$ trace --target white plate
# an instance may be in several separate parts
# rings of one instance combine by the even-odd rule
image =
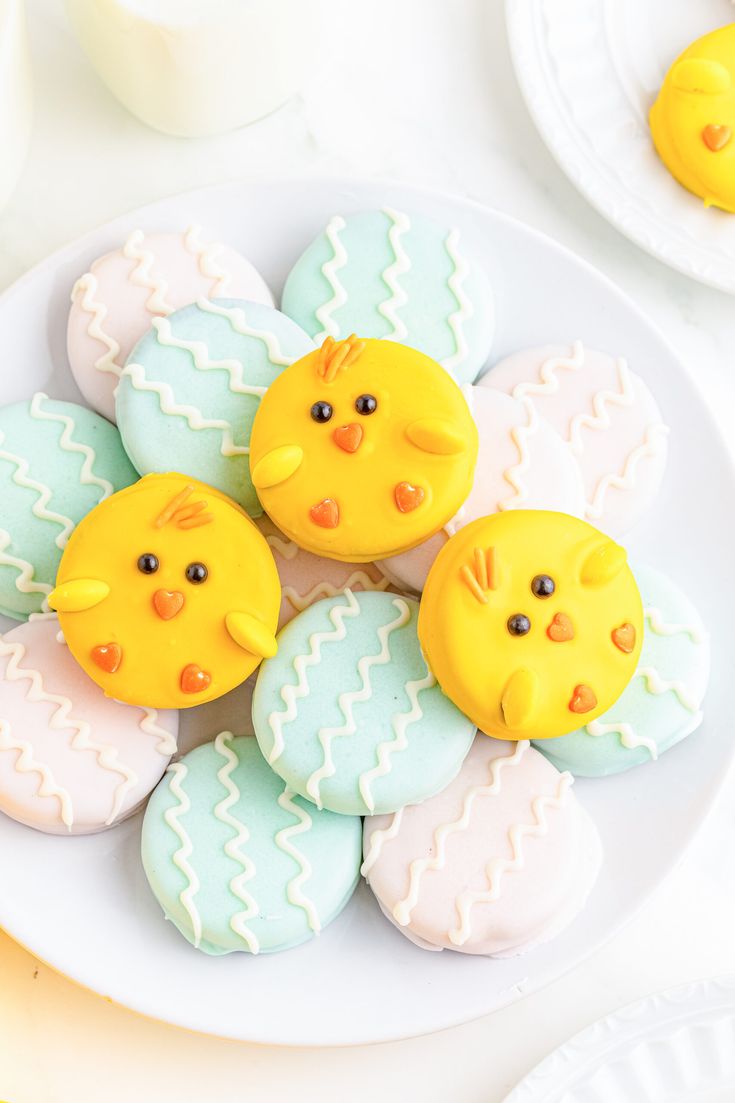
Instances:
[[[735,1096],[735,976],[713,980],[696,982],[670,989],[629,1005],[583,1030],[543,1060],[506,1098],[503,1103],[599,1103],[731,1103]]]
[[[619,777],[577,783],[577,791],[599,826],[606,852],[605,868],[584,912],[565,935],[522,958],[494,961],[448,952],[432,955],[414,947],[384,920],[368,890],[362,887],[340,918],[315,942],[280,955],[208,957],[193,950],[163,918],[145,880],[138,855],[140,818],[100,835],[68,839],[43,836],[0,816],[0,924],[38,956],[82,984],[143,1013],[201,1031],[271,1043],[323,1045],[374,1042],[429,1032],[480,1016],[557,977],[610,937],[636,910],[678,860],[711,805],[733,753],[730,680],[725,670],[735,622],[735,588],[732,584],[735,515],[722,504],[735,500],[735,478],[725,448],[704,405],[665,341],[624,294],[583,261],[523,225],[476,205],[389,184],[294,181],[222,186],[163,201],[94,232],[48,259],[0,299],[4,370],[0,378],[0,399],[16,400],[43,386],[56,396],[76,397],[64,354],[69,291],[76,277],[97,254],[120,243],[131,229],[177,229],[195,220],[245,252],[278,292],[292,261],[331,215],[388,203],[447,221],[461,229],[484,262],[497,293],[497,357],[525,345],[581,340],[628,356],[632,367],[650,382],[672,427],[670,464],[662,494],[630,544],[636,556],[672,572],[688,588],[713,631],[715,669],[704,729],[655,763]]]
[[[626,236],[666,264],[704,283],[735,294],[735,216],[705,205],[673,180],[655,153],[646,119],[670,63],[694,40],[735,19],[731,0],[548,0],[506,0],[506,15],[512,58],[524,98],[544,141],[563,170],[593,206]]]

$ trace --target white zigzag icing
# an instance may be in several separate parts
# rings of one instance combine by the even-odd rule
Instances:
[[[31,511],[38,519],[51,522],[60,525],[62,530],[55,538],[55,545],[61,549],[65,546],[74,527],[74,522],[69,518],[48,508],[53,492],[49,487],[35,479],[31,478],[29,474],[29,465],[26,459],[0,447],[0,459],[14,465],[15,469],[11,477],[12,481],[17,485],[35,492],[38,496],[34,502]],[[0,430],[0,446],[5,438],[5,434]]]
[[[15,580],[15,586],[18,591],[26,594],[37,593],[50,594],[53,587],[45,583],[33,581],[33,576],[35,569],[28,561],[11,555],[5,550],[13,542],[10,534],[5,530],[0,528],[0,565],[15,568],[19,573]]]
[[[336,738],[355,734],[357,727],[353,712],[353,705],[369,700],[372,695],[370,676],[372,667],[389,663],[391,659],[389,639],[391,634],[409,622],[411,614],[408,604],[402,598],[395,598],[391,604],[400,612],[396,618],[378,629],[377,634],[381,646],[379,653],[373,656],[362,656],[357,665],[357,670],[361,680],[359,690],[341,693],[338,698],[338,706],[346,722],[336,727],[318,729],[317,736],[323,752],[323,764],[311,774],[306,784],[306,791],[318,808],[322,808],[320,789],[321,781],[332,776],[336,771],[331,752],[332,741]],[[411,700],[415,700],[408,688],[414,684],[409,682],[406,690]],[[396,740],[399,733],[396,728]]]
[[[294,802],[292,792],[287,785],[278,798],[278,804],[297,818],[297,823],[279,830],[275,836],[275,844],[290,856],[299,865],[299,872],[288,882],[287,891],[288,900],[292,905],[302,908],[306,913],[310,929],[318,934],[321,929],[321,923],[315,903],[302,891],[302,885],[312,876],[312,867],[305,855],[296,846],[291,840],[296,836],[309,831],[312,826],[312,819],[306,810]]]
[[[50,768],[35,759],[32,746],[29,742],[13,736],[10,725],[0,718],[0,750],[16,750],[20,752],[15,763],[15,769],[20,773],[37,772],[42,779],[36,794],[39,797],[56,797],[60,803],[62,823],[71,830],[74,820],[74,813],[72,797],[68,790],[58,784]]]
[[[382,272],[382,278],[391,293],[390,297],[377,306],[377,310],[393,327],[393,331],[385,336],[389,339],[403,341],[408,333],[407,327],[397,313],[407,302],[407,293],[399,284],[399,278],[411,268],[410,261],[401,242],[401,235],[410,230],[410,220],[405,213],[387,207],[382,210],[392,222],[388,234],[389,240],[393,253],[393,262]]]
[[[535,822],[531,824],[516,824],[510,827],[508,834],[513,858],[494,858],[487,865],[485,870],[489,886],[486,891],[476,892],[467,890],[459,894],[455,903],[460,922],[458,927],[449,932],[450,941],[457,946],[464,945],[471,935],[470,917],[473,906],[478,903],[495,902],[500,897],[503,875],[507,872],[519,871],[524,867],[523,837],[541,837],[548,834],[549,826],[546,816],[546,808],[560,809],[564,805],[567,794],[574,780],[568,771],[560,775],[556,796],[539,796],[532,801],[531,808]]]
[[[585,364],[584,347],[581,341],[577,340],[572,343],[572,354],[567,356],[563,355],[551,357],[542,363],[539,370],[540,382],[527,381],[518,383],[514,388],[512,394],[515,399],[524,400],[529,396],[547,395],[557,393],[560,385],[556,372],[560,369],[579,371]]]
[[[57,412],[53,412],[43,409],[42,402],[48,399],[48,395],[42,392],[37,392],[31,400],[30,413],[35,418],[59,423],[63,425],[63,429],[58,445],[64,451],[81,455],[83,460],[79,478],[80,485],[95,485],[102,491],[100,501],[112,495],[114,491],[112,483],[103,477],[95,474],[93,468],[95,462],[97,458],[95,451],[91,446],[74,440],[72,435],[76,427],[74,420],[71,416]]]
[[[632,725],[626,722],[603,722],[595,720],[585,726],[586,733],[594,738],[608,734],[615,734],[619,735],[622,746],[628,749],[635,749],[643,746],[649,753],[652,760],[658,760],[658,749],[654,739],[638,735]]]
[[[316,319],[322,325],[322,330],[314,339],[318,345],[329,336],[338,337],[339,327],[332,316],[334,311],[344,305],[347,300],[347,293],[335,274],[347,263],[347,254],[339,236],[346,224],[343,216],[335,215],[328,223],[325,234],[333,250],[333,256],[323,264],[321,271],[333,291],[332,298],[315,310]]]
[[[204,341],[186,339],[174,335],[169,318],[157,317],[152,320],[152,326],[156,333],[158,341],[161,345],[178,349],[187,352],[191,355],[195,369],[201,371],[226,371],[229,379],[229,390],[233,393],[261,398],[267,387],[248,384],[244,380],[242,363],[234,358],[214,360],[209,357],[207,346]]]
[[[180,821],[181,817],[191,810],[191,801],[181,786],[188,773],[188,768],[182,761],[170,765],[166,770],[171,776],[169,787],[172,794],[179,802],[177,806],[168,808],[164,814],[164,820],[178,838],[181,845],[173,854],[172,861],[185,877],[188,883],[178,896],[191,921],[195,948],[201,943],[202,928],[201,917],[193,899],[200,889],[200,882],[194,869],[188,860],[193,852],[193,844],[188,834]]]
[[[519,764],[529,746],[529,741],[519,741],[511,754],[494,758],[490,765],[490,780],[488,784],[475,786],[468,790],[464,797],[460,816],[453,821],[439,825],[434,832],[431,850],[432,856],[413,860],[409,868],[409,886],[407,895],[394,906],[392,913],[399,925],[405,926],[410,922],[411,914],[419,899],[422,878],[426,872],[443,870],[446,860],[447,841],[451,835],[466,830],[469,825],[474,801],[481,796],[494,796],[500,794],[502,787],[502,772],[504,767],[513,767]]]
[[[644,678],[647,691],[657,696],[672,691],[676,696],[683,708],[690,712],[694,713],[699,710],[700,701],[693,695],[688,687],[681,681],[664,679],[656,668],[643,666],[637,669],[634,676]]]
[[[373,831],[370,836],[368,851],[361,867],[361,873],[365,878],[378,860],[384,844],[394,839],[397,835],[402,822],[404,807],[394,813],[390,823],[387,828]]]
[[[390,585],[389,579],[383,577],[376,581],[363,570],[359,569],[350,574],[347,580],[338,587],[326,581],[319,582],[304,594],[299,594],[297,590],[290,586],[282,586],[282,596],[287,599],[296,611],[300,612],[315,602],[319,598],[336,596],[346,589],[353,589],[360,585],[364,591],[384,592]]]
[[[123,779],[114,791],[111,812],[104,824],[109,825],[117,818],[127,791],[137,783],[138,778],[134,771],[118,761],[118,752],[114,747],[97,743],[91,737],[91,727],[88,722],[76,720],[71,714],[73,702],[67,697],[51,693],[45,690],[41,673],[35,669],[19,666],[26,653],[26,648],[18,642],[10,643],[0,637],[0,655],[8,658],[4,676],[7,681],[30,681],[30,687],[26,693],[26,700],[33,703],[47,702],[56,706],[48,725],[55,730],[74,729],[75,733],[69,746],[73,750],[93,750],[100,767],[121,775]]]
[[[221,732],[214,741],[215,750],[226,760],[216,775],[218,779],[227,790],[227,796],[215,805],[214,816],[235,830],[236,835],[226,843],[224,848],[226,855],[242,866],[242,871],[230,880],[229,887],[233,894],[246,906],[230,918],[230,926],[245,942],[251,952],[257,954],[260,948],[258,939],[246,921],[258,916],[260,907],[244,886],[255,876],[256,868],[253,861],[240,848],[249,841],[250,831],[230,810],[240,799],[241,794],[232,778],[232,773],[239,763],[238,757],[227,741],[234,738],[231,732]]]
[[[602,516],[604,509],[604,499],[610,487],[623,490],[631,489],[635,486],[636,468],[642,459],[658,455],[670,430],[662,423],[655,423],[647,427],[644,441],[627,456],[622,475],[610,473],[603,476],[598,483],[591,502],[586,502],[586,516],[595,520]]]
[[[231,424],[221,419],[208,419],[194,406],[177,403],[172,389],[167,383],[152,382],[146,379],[143,365],[128,362],[121,374],[121,378],[129,378],[133,387],[143,392],[152,393],[157,396],[161,412],[166,415],[183,417],[191,429],[196,430],[217,429],[221,431],[222,439],[219,452],[226,457],[249,454],[250,447],[235,445]]]
[[[223,251],[224,247],[220,242],[213,242],[205,245],[200,241],[201,226],[193,223],[184,234],[184,243],[186,250],[196,256],[200,273],[207,278],[216,281],[210,292],[211,297],[226,297],[226,290],[232,275],[216,263],[215,257]]]
[[[94,369],[119,377],[121,369],[116,361],[120,351],[120,345],[113,337],[105,332],[103,325],[108,313],[108,307],[103,303],[94,299],[99,287],[98,282],[92,271],[81,276],[74,285],[71,295],[72,302],[76,301],[78,294],[83,293],[79,305],[82,310],[92,315],[87,328],[88,335],[102,343],[106,350],[94,363]]]
[[[455,352],[442,361],[442,366],[451,371],[461,365],[468,355],[468,347],[464,331],[464,324],[474,316],[473,306],[466,293],[463,285],[469,270],[467,263],[458,251],[459,229],[452,229],[445,240],[445,248],[454,266],[453,272],[448,281],[449,287],[457,302],[457,310],[449,314],[448,323],[455,341]]]
[[[168,282],[161,276],[154,276],[151,270],[156,258],[153,252],[143,246],[145,235],[140,229],[136,229],[130,234],[122,249],[123,255],[127,258],[138,262],[128,276],[129,281],[135,285],[148,289],[151,293],[145,303],[146,309],[153,314],[167,314],[174,311],[175,307],[167,302],[165,297],[168,290]]]
[[[706,636],[700,626],[694,623],[690,624],[671,622],[666,622],[660,609],[651,606],[644,608],[644,616],[649,625],[651,631],[658,635],[667,637],[686,633],[694,644],[701,644],[705,642]]]
[[[291,365],[297,358],[286,355],[282,350],[277,335],[271,331],[259,329],[249,325],[246,319],[244,311],[241,307],[225,307],[220,304],[216,304],[204,298],[199,298],[197,302],[198,307],[205,312],[221,316],[228,320],[233,330],[240,335],[261,341],[265,346],[268,359],[274,366],[285,367]],[[267,388],[263,387],[260,393],[264,393]]]
[[[328,615],[335,631],[314,633],[310,636],[308,642],[309,654],[296,656],[293,665],[298,678],[296,686],[289,684],[281,687],[280,696],[286,706],[285,710],[271,712],[266,720],[273,734],[274,740],[268,759],[271,765],[280,757],[284,748],[283,728],[297,717],[297,700],[307,697],[310,692],[307,671],[310,667],[318,665],[321,660],[321,646],[329,642],[338,642],[344,639],[346,635],[345,617],[354,617],[360,614],[360,606],[349,589],[345,594],[348,604],[333,606]]]
[[[142,731],[157,738],[156,750],[163,755],[169,757],[177,751],[177,742],[173,734],[158,724],[158,710],[148,707],[142,707],[143,715],[139,722],[139,726]]]
[[[528,446],[528,438],[534,435],[538,430],[540,423],[540,419],[534,403],[528,397],[521,400],[527,416],[527,422],[525,426],[514,426],[511,431],[511,437],[517,449],[519,456],[518,463],[504,471],[503,477],[511,486],[515,492],[511,497],[497,504],[499,511],[516,508],[524,503],[529,496],[527,487],[521,477],[527,472],[531,465],[531,461]]]
[[[282,537],[276,534],[267,534],[266,539],[269,546],[277,551],[284,559],[291,560],[295,559],[299,553],[299,548],[297,544],[286,537]]]
[[[635,404],[635,392],[633,386],[632,377],[625,359],[619,356],[616,361],[616,369],[619,386],[619,392],[601,389],[592,396],[593,415],[584,412],[576,414],[571,420],[568,439],[572,452],[579,457],[585,452],[581,434],[584,428],[596,430],[608,430],[612,427],[608,406],[631,407]]]
[[[424,715],[418,699],[420,692],[436,685],[436,679],[427,667],[427,674],[421,679],[407,682],[405,688],[411,707],[405,712],[395,715],[391,719],[391,724],[394,735],[394,739],[381,742],[377,749],[377,765],[370,770],[362,773],[359,779],[359,790],[367,808],[372,814],[375,804],[372,789],[373,782],[379,778],[387,775],[392,770],[392,755],[406,749],[408,742],[406,733],[411,724],[419,721]]]

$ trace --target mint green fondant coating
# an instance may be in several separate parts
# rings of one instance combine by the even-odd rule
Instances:
[[[365,338],[389,337],[418,349],[446,366],[460,383],[472,383],[488,359],[494,331],[493,295],[486,273],[472,256],[471,246],[465,235],[418,215],[395,211],[401,220],[397,228],[389,208],[346,216],[343,229],[330,224],[338,244],[336,261],[334,245],[325,229],[309,246],[289,273],[283,292],[282,309],[318,342],[328,334],[342,339],[354,332]],[[466,350],[459,349],[449,319],[459,311],[463,314],[457,322]],[[326,327],[317,312],[326,309],[333,324]],[[448,245],[459,258],[459,270],[446,245],[450,234],[454,234]],[[454,277],[459,281],[459,301],[449,281]],[[406,329],[404,334],[395,333],[395,320]],[[328,277],[331,261],[337,292]],[[341,301],[330,310],[328,305],[336,295]],[[390,239],[392,228],[398,253]]]
[[[560,738],[533,742],[559,770],[570,770],[574,775],[595,777],[615,774],[655,759],[699,727],[702,719],[701,705],[709,679],[710,655],[708,638],[700,616],[686,595],[664,574],[647,566],[634,569],[645,609],[644,641],[637,671],[616,704],[592,724]],[[594,733],[611,724],[615,730]],[[635,745],[640,738],[646,741]]]
[[[384,592],[348,592],[318,602],[298,615],[280,632],[278,654],[261,665],[253,698],[253,723],[261,749],[274,768],[295,791],[333,811],[349,814],[375,814],[393,812],[407,804],[417,803],[443,789],[457,774],[476,734],[474,725],[446,697],[428,672],[416,634],[418,602]]]
[[[282,780],[267,767],[254,737],[222,734],[213,742],[200,746],[171,766],[149,800],[142,828],[142,859],[148,881],[165,914],[191,943],[208,954],[219,955],[236,951],[273,952],[297,946],[323,930],[345,906],[357,885],[361,855],[361,824],[359,818],[339,816],[316,808],[286,791]],[[297,814],[288,807],[289,800],[301,811]]]
[[[116,417],[122,438],[131,460],[140,473],[179,471],[211,484],[241,504],[254,517],[263,512],[250,479],[247,450],[254,418],[262,396],[249,390],[267,388],[287,364],[313,351],[313,343],[297,324],[273,308],[261,304],[229,299],[216,299],[211,306],[233,312],[229,317],[207,308],[205,301],[191,304],[156,322],[130,353],[116,396]],[[189,347],[165,343],[172,339]]]
[[[136,481],[138,477],[125,452],[117,429],[101,416],[73,403],[53,400],[39,393],[29,400],[0,408],[0,613],[21,621],[41,609],[47,593],[53,588],[63,548],[73,527],[104,498]]]

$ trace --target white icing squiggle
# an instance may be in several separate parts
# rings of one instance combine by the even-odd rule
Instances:
[[[173,734],[158,724],[158,710],[147,707],[142,707],[143,715],[139,722],[139,726],[142,731],[157,738],[156,750],[161,754],[168,757],[177,752],[177,741]]]
[[[529,746],[529,741],[519,741],[510,755],[493,758],[490,764],[490,779],[488,784],[475,786],[468,790],[464,797],[460,816],[453,821],[439,825],[434,832],[431,850],[432,856],[412,861],[409,868],[409,888],[406,896],[394,906],[392,913],[399,925],[405,926],[410,922],[411,914],[419,899],[422,878],[426,872],[442,870],[446,862],[447,842],[451,835],[465,831],[469,825],[474,802],[478,797],[499,795],[502,788],[502,773],[504,768],[518,766]]]
[[[235,358],[229,358],[214,360],[209,357],[207,345],[204,341],[192,340],[177,336],[173,332],[170,321],[166,318],[157,317],[152,320],[152,326],[156,333],[158,342],[162,346],[174,348],[190,353],[195,369],[199,371],[227,371],[229,382],[229,390],[233,393],[261,398],[267,387],[251,385],[245,382],[243,375],[243,364]]]
[[[276,534],[268,534],[266,540],[269,546],[280,554],[284,559],[291,560],[295,559],[298,555],[300,550],[297,544],[286,537],[282,537]]]
[[[346,225],[343,217],[335,214],[326,227],[325,234],[333,252],[332,257],[324,263],[321,270],[332,291],[332,298],[318,308],[315,312],[316,319],[322,325],[322,330],[314,339],[317,345],[321,343],[329,336],[338,337],[339,327],[332,316],[334,312],[347,302],[347,292],[335,274],[347,263],[347,254],[339,235]]]
[[[10,725],[0,718],[0,750],[16,750],[20,752],[15,763],[15,770],[20,773],[38,772],[41,780],[36,796],[41,797],[56,797],[60,803],[60,816],[63,824],[70,830],[74,822],[74,811],[72,797],[68,790],[57,784],[51,768],[35,759],[32,745],[29,742],[13,736]]]
[[[338,587],[326,581],[319,582],[304,594],[299,594],[297,590],[290,586],[282,586],[282,596],[287,599],[296,611],[301,612],[320,598],[337,596],[346,589],[352,590],[359,586],[366,591],[384,592],[390,585],[389,579],[383,577],[376,581],[366,572],[362,570],[357,570],[350,574],[347,580]]]
[[[184,237],[184,245],[187,251],[196,257],[200,273],[215,282],[209,293],[213,297],[226,297],[227,289],[232,276],[216,262],[215,257],[223,251],[224,247],[221,243],[215,242],[203,244],[200,237],[202,228],[198,224],[194,224],[186,230]]]
[[[357,671],[361,679],[361,685],[357,690],[341,693],[338,698],[338,706],[344,718],[345,723],[336,727],[318,729],[317,736],[323,752],[323,764],[311,774],[306,785],[306,791],[318,808],[322,807],[320,788],[322,780],[333,776],[336,771],[331,752],[332,743],[335,738],[354,735],[358,731],[353,711],[354,705],[368,700],[372,697],[371,671],[374,666],[385,665],[391,661],[389,638],[393,632],[398,630],[410,621],[411,613],[408,605],[402,598],[395,598],[391,604],[398,610],[398,616],[392,621],[379,627],[377,631],[380,648],[378,655],[362,656],[357,665]],[[415,700],[408,691],[413,682],[406,687],[410,700]]]
[[[177,308],[166,301],[165,297],[168,290],[168,283],[162,276],[153,276],[152,269],[156,259],[153,252],[143,246],[145,235],[140,229],[136,229],[130,235],[123,246],[122,253],[128,259],[137,261],[136,265],[131,271],[128,278],[131,283],[149,290],[150,294],[145,304],[146,309],[152,314],[167,314],[172,312]]]
[[[523,398],[522,403],[527,416],[527,425],[514,426],[511,430],[511,436],[519,455],[518,463],[504,471],[503,477],[511,486],[515,492],[510,498],[498,503],[498,510],[502,511],[519,507],[528,499],[529,495],[528,489],[521,477],[528,471],[531,465],[531,459],[527,440],[538,431],[540,420],[534,403],[529,398]]]
[[[309,652],[305,655],[296,656],[293,663],[297,678],[297,685],[288,684],[281,687],[280,696],[286,706],[285,710],[272,711],[266,720],[274,736],[273,746],[268,757],[269,764],[273,764],[282,754],[284,746],[283,728],[297,717],[297,700],[307,697],[310,692],[307,672],[309,668],[318,665],[321,660],[321,648],[325,643],[342,641],[346,636],[345,618],[358,616],[360,612],[359,605],[351,591],[345,591],[346,604],[334,606],[329,612],[329,619],[334,627],[334,631],[312,633],[308,640]]]
[[[235,834],[224,846],[225,854],[242,867],[242,872],[234,876],[229,883],[230,891],[246,906],[231,917],[230,926],[243,940],[253,954],[258,954],[260,947],[258,939],[246,922],[259,915],[259,908],[254,898],[244,886],[256,875],[255,863],[240,849],[249,841],[250,833],[247,827],[231,812],[231,808],[239,802],[241,794],[232,777],[233,772],[239,763],[238,756],[227,742],[235,737],[231,732],[222,732],[214,740],[214,749],[226,760],[217,773],[217,779],[227,791],[227,795],[214,807],[214,814],[217,819],[234,829]]]
[[[26,560],[13,556],[6,550],[12,542],[10,534],[5,530],[0,528],[0,566],[6,566],[16,569],[19,573],[15,580],[15,586],[18,591],[25,594],[40,593],[47,595],[53,590],[51,585],[33,580],[35,568]]]
[[[613,722],[607,723],[596,720],[586,725],[585,730],[587,734],[593,737],[603,736],[607,734],[619,734],[621,745],[627,749],[635,749],[643,746],[649,753],[652,760],[658,760],[658,750],[655,739],[639,735],[635,730],[632,725],[626,722]]]
[[[694,623],[689,624],[672,622],[666,622],[660,609],[650,606],[644,609],[644,616],[652,632],[660,636],[668,637],[680,634],[687,634],[694,644],[703,644],[706,637],[700,626]]]
[[[638,667],[634,676],[644,678],[647,692],[657,696],[672,691],[676,696],[683,708],[692,713],[699,711],[700,700],[694,696],[689,688],[681,680],[667,680],[662,677],[657,669],[653,667]]]
[[[261,341],[265,347],[268,358],[271,364],[281,367],[290,366],[296,359],[284,353],[277,336],[274,332],[255,328],[248,323],[244,311],[241,307],[225,307],[220,304],[216,304],[201,297],[197,302],[198,307],[205,312],[226,318],[234,331],[240,335]],[[265,392],[266,388],[262,388],[261,393]]]
[[[523,869],[525,862],[523,850],[524,837],[542,837],[548,835],[549,825],[546,816],[546,809],[559,809],[563,807],[568,792],[574,780],[568,771],[560,775],[556,796],[537,796],[530,805],[535,820],[533,824],[516,824],[510,827],[508,834],[512,854],[511,858],[494,858],[487,865],[485,871],[489,886],[487,890],[479,892],[467,890],[459,894],[455,903],[459,919],[459,926],[449,932],[449,939],[456,946],[463,946],[471,936],[471,911],[475,904],[494,902],[500,897],[503,877],[506,872],[516,872]]]
[[[565,369],[571,371],[579,371],[584,365],[584,346],[580,340],[573,342],[571,355],[563,355],[551,357],[542,363],[539,370],[540,382],[527,381],[518,383],[514,388],[512,393],[514,398],[524,400],[529,396],[548,395],[557,393],[560,385],[556,372],[560,369]]]
[[[71,295],[72,302],[76,301],[77,296],[81,292],[80,308],[92,316],[87,327],[87,335],[103,343],[106,351],[94,362],[94,369],[119,377],[121,368],[117,361],[121,346],[112,336],[105,332],[103,326],[109,310],[105,304],[95,299],[99,286],[95,275],[90,271],[79,278],[74,285]]]
[[[382,211],[392,220],[388,235],[394,259],[382,274],[382,279],[391,292],[390,297],[377,306],[377,310],[389,323],[394,328],[385,337],[397,341],[403,341],[409,333],[404,321],[398,317],[398,311],[407,303],[407,292],[399,285],[399,277],[405,274],[411,268],[410,261],[401,242],[401,236],[410,229],[410,220],[406,214],[386,206]]]
[[[193,844],[181,821],[181,817],[191,810],[191,801],[181,785],[188,774],[188,768],[182,761],[169,765],[167,771],[171,776],[169,787],[172,794],[178,801],[178,805],[167,809],[164,815],[164,820],[178,838],[181,845],[173,854],[172,861],[185,877],[188,883],[178,896],[191,921],[195,947],[200,946],[202,931],[202,921],[194,899],[200,888],[199,879],[189,860],[193,852]]]
[[[657,456],[665,445],[665,440],[670,430],[662,423],[655,423],[647,427],[644,441],[627,456],[622,475],[610,473],[603,476],[598,483],[591,502],[586,503],[586,517],[598,520],[604,512],[604,499],[610,487],[622,490],[634,489],[636,482],[636,470],[642,459]]]
[[[97,458],[95,451],[91,446],[74,440],[72,435],[76,427],[74,420],[71,416],[58,412],[51,412],[43,408],[42,404],[44,400],[48,400],[48,395],[42,392],[37,392],[31,400],[30,413],[36,419],[62,423],[63,429],[58,445],[62,450],[83,456],[82,466],[79,475],[79,482],[83,485],[95,485],[101,490],[100,502],[114,493],[114,488],[111,482],[105,478],[94,473],[94,464]]]
[[[394,813],[390,823],[387,828],[373,831],[370,836],[368,851],[361,867],[361,873],[365,878],[378,860],[385,844],[396,837],[400,829],[405,808],[401,808]]]
[[[294,837],[311,830],[312,820],[307,811],[293,800],[294,793],[286,786],[278,798],[278,804],[286,811],[295,816],[298,822],[293,825],[283,828],[276,833],[275,840],[276,845],[290,856],[299,865],[299,872],[287,884],[287,898],[292,905],[302,908],[306,914],[310,929],[316,933],[321,932],[321,923],[315,903],[302,891],[302,885],[312,876],[312,867],[305,855],[292,841]]]
[[[13,465],[15,469],[11,477],[12,481],[17,485],[25,489],[29,489],[38,495],[31,508],[31,512],[40,520],[51,522],[60,526],[62,530],[55,538],[54,542],[58,548],[64,548],[74,527],[74,522],[66,516],[49,509],[48,505],[51,500],[53,492],[49,487],[30,477],[28,460],[18,455],[0,447],[0,461],[5,461]],[[5,438],[5,434],[0,431],[0,446]]]
[[[578,457],[584,453],[584,446],[581,433],[584,428],[595,430],[607,430],[613,427],[607,406],[632,407],[635,403],[635,392],[633,386],[632,377],[625,359],[619,356],[616,361],[616,369],[619,386],[619,391],[613,391],[602,388],[592,396],[593,415],[578,413],[571,420],[568,439],[572,452]]]
[[[454,267],[448,282],[449,287],[457,302],[457,310],[449,314],[448,323],[455,341],[455,353],[442,361],[442,366],[451,371],[460,366],[468,356],[468,346],[464,331],[464,324],[473,317],[474,309],[466,293],[463,285],[469,270],[468,264],[458,251],[459,230],[453,229],[446,238],[445,247]]]
[[[137,390],[157,395],[160,411],[167,416],[176,416],[184,418],[191,429],[196,430],[218,429],[223,434],[219,452],[225,457],[249,454],[249,447],[235,444],[231,424],[223,419],[208,419],[194,406],[177,403],[172,389],[167,383],[152,382],[146,379],[143,365],[130,363],[122,371],[121,378],[129,378],[132,386]]]

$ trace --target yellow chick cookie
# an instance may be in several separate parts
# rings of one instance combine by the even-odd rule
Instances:
[[[250,443],[251,476],[265,510],[285,533],[306,550],[343,561],[364,561],[382,558],[412,548],[439,530],[456,512],[470,491],[478,444],[478,433],[463,393],[444,368],[429,357],[406,346],[385,340],[360,340],[353,336],[339,343],[328,337],[321,348],[286,368],[265,393],[255,418]]]
[[[277,570],[267,542],[242,509],[223,494],[188,477],[172,474],[151,474],[101,503],[76,527],[64,551],[49,605],[58,612],[63,635],[76,660],[108,696],[135,705],[157,708],[185,708],[217,698],[243,682],[263,658],[276,654],[275,634],[281,598]]]
[[[690,191],[704,199],[705,204],[735,213],[735,23],[714,31],[691,44],[670,67],[650,114],[650,127],[657,152],[673,176]]]
[[[614,704],[635,672],[643,637],[642,601],[623,549],[588,523],[561,513],[518,510],[495,514],[470,524],[450,539],[436,559],[424,588],[417,629],[425,657],[445,694],[488,735],[514,740],[558,737],[590,722]]]

